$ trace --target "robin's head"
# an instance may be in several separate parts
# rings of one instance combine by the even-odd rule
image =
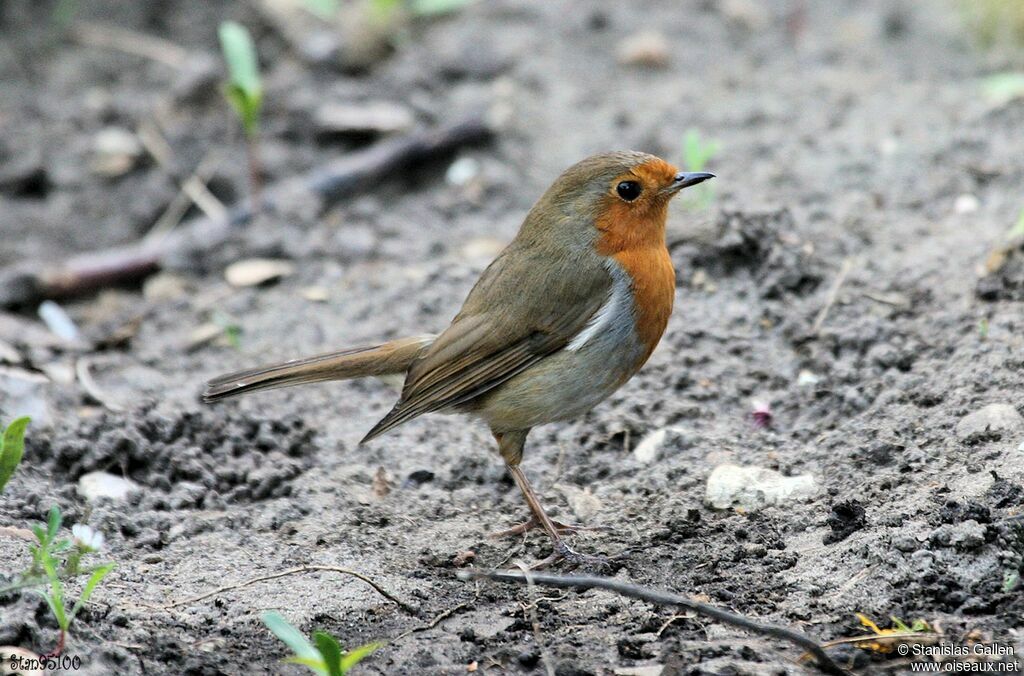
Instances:
[[[680,172],[675,166],[655,156],[635,151],[602,153],[585,159],[569,168],[557,179],[532,210],[523,229],[551,232],[565,233],[574,239],[593,242],[596,234],[598,248],[613,250],[663,241],[668,201],[681,190],[711,178],[714,174]]]

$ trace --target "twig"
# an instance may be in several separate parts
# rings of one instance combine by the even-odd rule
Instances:
[[[849,674],[830,658],[819,643],[803,633],[783,627],[767,624],[706,604],[695,601],[680,595],[621,582],[613,579],[591,576],[564,576],[548,574],[530,573],[533,583],[561,588],[590,589],[604,589],[624,596],[662,605],[684,608],[726,624],[754,633],[784,640],[802,648],[813,656],[819,669],[827,673],[845,676]],[[522,583],[528,582],[527,576],[520,572],[508,571],[459,571],[458,577],[465,580],[480,579]]]
[[[897,641],[910,638],[921,640],[935,641],[941,638],[941,635],[922,632],[901,632],[903,633],[881,634],[870,634],[833,640],[820,644],[824,648],[829,648],[841,645],[874,642],[879,642],[883,643]],[[801,661],[808,658],[810,654],[806,653],[800,657]]]
[[[843,262],[839,272],[832,286],[829,290],[825,304],[819,312],[812,326],[811,333],[815,335],[819,334],[832,306],[835,302],[841,287],[852,268],[853,260],[847,257]]]
[[[432,620],[427,623],[405,631],[396,636],[392,641],[397,641],[411,634],[432,629],[445,620],[461,610],[474,604],[480,596],[478,592],[472,601],[463,602],[455,606],[449,608],[436,615]]]
[[[98,251],[74,257],[54,266],[38,261],[28,261],[0,269],[0,308],[31,305],[43,299],[80,295],[113,285],[137,281],[157,270],[167,261],[186,259],[217,247],[231,236],[234,230],[250,221],[254,215],[246,200],[228,209],[227,215],[221,219],[200,218],[190,221],[157,241],[143,240],[131,245]],[[431,159],[449,154],[463,146],[483,142],[490,138],[491,130],[482,119],[474,117],[441,129],[417,132],[386,140],[323,165],[300,177],[275,183],[264,191],[262,208],[266,211],[273,211],[278,202],[295,195],[328,205],[353,196],[385,181],[403,177],[407,169]]]
[[[245,587],[254,584],[296,574],[311,572],[334,572],[354,577],[366,583],[381,595],[411,614],[418,616],[419,612],[417,608],[397,598],[368,577],[356,571],[340,567],[323,565],[303,565],[271,574],[255,577],[236,583],[223,586],[201,594],[160,606],[149,606],[156,609],[166,610],[197,602],[225,592]]]
[[[221,221],[227,218],[228,210],[222,202],[208,190],[206,184],[220,160],[220,153],[213,148],[206,153],[190,176],[181,181],[181,172],[174,158],[174,152],[156,121],[151,119],[140,124],[137,134],[143,146],[153,158],[166,172],[180,181],[179,192],[145,237],[150,240],[171,230],[178,224],[192,202],[211,220]]]
[[[86,357],[81,357],[75,361],[75,373],[79,382],[86,393],[105,408],[114,412],[122,412],[126,409],[114,400],[106,393],[100,387],[92,376],[90,369],[92,364],[91,360]]]
[[[83,45],[111,49],[143,57],[179,69],[184,67],[189,58],[189,51],[178,45],[161,38],[132,31],[117,27],[87,22],[77,22],[72,29],[72,37]]]
[[[541,656],[541,660],[544,665],[547,676],[555,676],[555,671],[553,666],[545,644],[542,637],[540,625],[536,610],[536,601],[532,601],[529,605],[523,607],[524,613],[528,613],[530,618],[535,641]],[[528,567],[521,563],[517,564],[527,585],[528,593],[532,600],[536,598],[536,590],[532,574]]]

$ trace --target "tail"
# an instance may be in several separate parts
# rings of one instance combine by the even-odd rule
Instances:
[[[208,382],[202,396],[207,403],[250,392],[316,382],[405,373],[419,354],[434,341],[435,336],[424,335],[393,340],[380,345],[344,350],[269,366],[235,372],[217,377]]]

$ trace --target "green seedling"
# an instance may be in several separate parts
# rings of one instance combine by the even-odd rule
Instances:
[[[24,448],[24,436],[26,428],[30,421],[30,417],[20,417],[11,422],[6,428],[0,438],[0,494],[13,475],[23,456]]]
[[[981,80],[981,90],[987,101],[994,105],[1002,105],[1012,100],[1024,97],[1024,72],[1007,71],[989,75]]]
[[[683,151],[684,166],[688,172],[699,172],[704,171],[708,162],[716,156],[720,149],[720,144],[715,140],[710,139],[704,140],[698,130],[691,128],[687,132],[684,138]],[[684,202],[689,208],[700,210],[707,208],[714,199],[714,188],[710,183],[706,182],[687,192]]]
[[[412,13],[416,16],[423,17],[431,17],[454,13],[460,10],[473,0],[411,0],[410,5]]]
[[[35,590],[46,602],[57,622],[60,632],[57,644],[48,656],[57,656],[63,651],[72,622],[103,579],[114,567],[113,562],[84,569],[80,564],[84,557],[98,551],[102,547],[103,535],[86,526],[77,524],[72,530],[73,539],[58,538],[62,520],[60,509],[55,505],[50,511],[46,525],[33,525],[32,531],[38,542],[30,546],[33,563],[19,584],[0,591],[2,593],[11,589],[41,584],[45,590]],[[88,578],[74,604],[68,608],[65,579],[87,574]]]
[[[1024,237],[1024,210],[1023,208],[1017,222],[1010,230],[1007,234],[1008,239],[1013,239],[1019,237]]]
[[[340,4],[339,0],[305,0],[305,5],[307,10],[326,21],[333,19],[337,14],[340,9]]]
[[[380,642],[373,642],[348,651],[343,651],[338,641],[327,633],[319,631],[313,632],[313,642],[309,641],[300,631],[290,624],[280,615],[274,612],[267,612],[262,615],[263,624],[295,653],[284,661],[305,666],[320,676],[342,676],[347,673],[360,662],[384,644]]]
[[[966,25],[980,46],[987,49],[1004,42],[1018,46],[1024,46],[1024,3],[1019,0],[960,0],[961,11]]]
[[[250,187],[254,210],[259,206],[259,196],[261,184],[261,174],[258,147],[260,116],[263,100],[263,91],[254,41],[246,28],[236,22],[226,21],[219,26],[219,36],[223,55],[228,68],[229,80],[225,88],[225,97],[238,116],[245,136],[248,156]]]
[[[223,335],[224,339],[231,348],[238,349],[241,345],[241,340],[242,328],[237,321],[224,312],[217,310],[212,315],[211,320],[223,330]]]

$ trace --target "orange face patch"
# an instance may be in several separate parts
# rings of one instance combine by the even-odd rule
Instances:
[[[666,190],[673,184],[677,168],[662,160],[655,159],[636,167],[612,181],[596,224],[600,233],[596,247],[599,254],[612,257],[631,276],[636,312],[636,331],[645,346],[644,362],[653,351],[665,329],[673,305],[675,290],[675,274],[665,243],[665,227],[668,203],[673,193]],[[636,181],[642,189],[635,199],[628,201],[619,196],[617,188],[624,181]]]
[[[667,213],[667,204],[673,194],[665,191],[672,186],[678,168],[660,159],[652,159],[615,178],[610,184],[596,226],[601,233],[597,245],[600,254],[611,255],[617,252],[644,246],[664,246],[664,230]],[[620,196],[618,188],[624,182],[636,183],[640,189],[639,195],[629,201]]]

